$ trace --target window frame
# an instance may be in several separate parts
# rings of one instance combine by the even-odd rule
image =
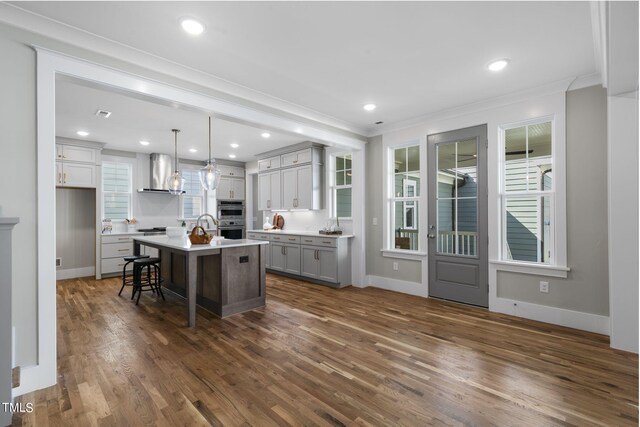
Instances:
[[[351,198],[351,216],[347,217],[340,217],[340,221],[351,221],[353,218],[353,164],[354,160],[353,152],[338,152],[330,154],[330,185],[331,215],[332,219],[337,219],[337,191],[341,189],[351,189],[352,193]],[[351,170],[352,174],[351,184],[338,185],[336,180],[337,166],[337,157],[350,156],[351,158],[351,169],[340,169],[344,171]]]
[[[390,256],[397,253],[401,257],[406,254],[408,258],[426,255],[424,239],[424,227],[420,227],[422,220],[420,212],[421,199],[425,197],[424,188],[419,195],[411,197],[397,197],[395,194],[395,151],[401,149],[407,149],[413,147],[417,147],[420,166],[418,170],[421,182],[425,182],[425,159],[426,151],[422,142],[423,141],[413,140],[408,142],[387,147],[386,156],[387,154],[386,171],[387,180],[386,203],[386,242],[382,251],[384,256]],[[419,246],[415,249],[401,249],[395,247],[395,234],[396,230],[395,225],[396,218],[395,207],[396,202],[402,203],[403,209],[403,216],[402,221],[404,227],[406,220],[406,212],[407,202],[412,203],[414,224],[418,222],[418,227],[413,227],[410,229],[418,231],[417,241]],[[408,179],[403,178],[403,193],[407,185]]]
[[[207,212],[207,200],[208,198],[203,187],[199,184],[200,195],[193,195],[185,193],[179,195],[179,216],[178,220],[182,221],[191,220],[195,220],[201,215]],[[194,217],[189,217],[185,216],[184,202],[188,198],[200,198],[201,202],[201,211],[199,215]],[[190,163],[179,163],[179,169],[184,175],[184,171],[195,172],[198,174],[200,169],[204,166],[195,165]],[[199,182],[199,175],[198,177],[198,184]]]
[[[101,164],[101,179],[100,184],[102,196],[101,199],[101,220],[109,219],[113,222],[120,222],[124,223],[126,220],[134,217],[133,200],[133,187],[134,169],[135,165],[131,161],[115,157],[111,158],[106,158],[103,156]],[[129,174],[129,192],[123,192],[105,191],[104,180],[105,164],[114,164],[116,165],[121,164],[127,166]],[[120,195],[127,194],[128,196],[128,211],[126,219],[121,218],[114,219],[114,218],[105,218],[105,205],[106,207],[105,198],[107,193]]]
[[[562,174],[554,174],[552,181],[552,188],[548,190],[541,189],[531,190],[506,191],[506,130],[513,129],[527,126],[527,145],[528,144],[528,127],[533,125],[551,122],[551,171],[556,171],[559,166],[558,158],[559,146],[557,131],[557,119],[555,115],[548,115],[498,126],[499,156],[499,175],[498,190],[500,225],[499,223],[500,239],[498,247],[499,255],[498,263],[508,265],[537,268],[545,268],[564,267],[566,256],[566,247],[558,239],[558,220],[561,216],[558,211],[558,188],[564,189],[566,184],[564,180],[559,181],[558,176],[564,177],[564,169]],[[551,243],[551,255],[548,262],[508,259],[507,226],[507,211],[506,207],[509,200],[516,200],[526,198],[536,198],[540,220],[544,221],[544,213],[540,206],[543,197],[549,197],[551,223],[549,233],[549,239]],[[541,244],[536,244],[537,258],[540,259]],[[538,234],[544,234],[544,227],[540,227]],[[563,233],[566,237],[566,225]],[[527,164],[527,180],[529,175]],[[543,173],[539,177],[544,180]]]

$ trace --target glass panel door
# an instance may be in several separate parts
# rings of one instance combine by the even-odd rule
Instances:
[[[437,212],[437,254],[477,257],[478,206],[477,175],[477,137],[466,140],[436,144],[437,190],[436,198]]]

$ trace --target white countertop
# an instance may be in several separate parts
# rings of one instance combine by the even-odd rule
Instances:
[[[108,236],[112,235],[114,236],[133,235],[142,235],[145,233],[138,231],[123,231],[121,232],[105,232],[100,235],[104,236]]]
[[[289,230],[248,230],[247,232],[263,233],[274,234],[293,235],[306,236],[310,236],[326,238],[352,238],[356,236],[349,234],[343,234],[339,235],[337,234],[331,235],[321,234],[317,231],[311,231]]]
[[[196,245],[192,245],[188,237],[187,236],[175,238],[171,238],[165,235],[157,235],[155,236],[138,236],[134,237],[135,241],[142,243],[149,243],[170,248],[188,251],[198,251],[216,249],[257,245],[268,244],[268,242],[256,240],[244,239],[227,239],[213,240],[208,244]]]

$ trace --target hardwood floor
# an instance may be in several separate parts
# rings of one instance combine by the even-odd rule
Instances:
[[[185,328],[185,305],[169,294],[165,303],[147,292],[136,307],[127,296],[118,297],[119,280],[67,280],[58,282],[58,385],[20,398],[20,403],[34,402],[35,412],[14,415],[14,425],[58,426],[209,425],[394,425],[609,426],[638,425],[638,356],[609,349],[607,337],[493,313],[483,310],[371,288],[330,289],[268,274],[266,307],[222,320],[199,310],[196,329]]]

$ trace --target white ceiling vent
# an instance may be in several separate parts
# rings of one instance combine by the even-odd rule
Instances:
[[[98,109],[95,114],[97,117],[106,118],[104,119],[109,118],[109,117],[112,113],[108,111],[104,110]]]

